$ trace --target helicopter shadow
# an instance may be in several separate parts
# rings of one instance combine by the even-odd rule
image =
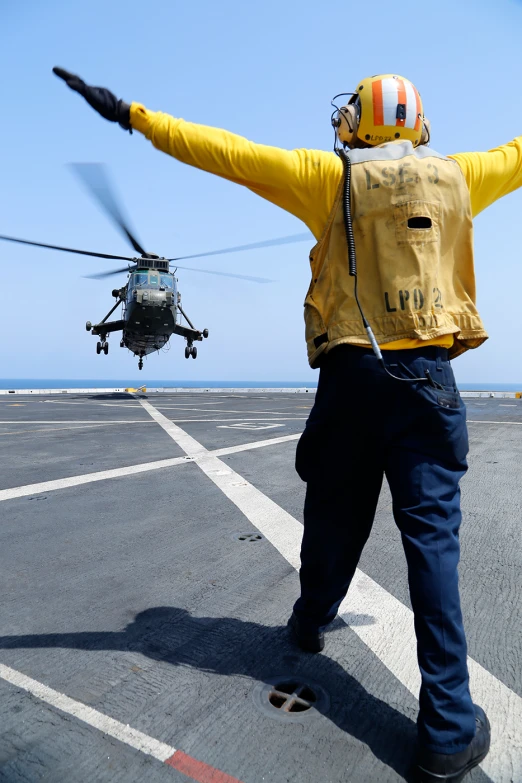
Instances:
[[[213,674],[245,677],[257,683],[267,681],[275,674],[302,678],[305,683],[308,676],[319,684],[330,694],[331,706],[318,709],[341,730],[367,745],[378,759],[406,780],[411,780],[412,755],[416,739],[416,727],[412,720],[368,691],[338,663],[325,655],[312,656],[299,650],[292,641],[286,626],[266,626],[229,617],[193,617],[184,609],[173,607],[154,607],[141,612],[121,632],[88,632],[0,637],[0,649],[41,648],[61,648],[94,651],[121,651],[138,652],[150,659],[175,666],[189,667]],[[339,620],[332,626],[333,630],[346,626]],[[361,617],[361,623],[371,622],[373,618]]]
[[[87,399],[96,401],[109,400],[115,401],[118,400],[128,400],[133,398],[133,394],[129,392],[114,392],[112,393],[104,393],[82,396],[82,399]]]

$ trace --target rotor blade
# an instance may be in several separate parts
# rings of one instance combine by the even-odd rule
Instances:
[[[107,175],[105,165],[94,163],[71,163],[71,167],[91,194],[108,214],[117,225],[126,237],[134,249],[141,255],[146,255],[146,252],[131,231],[119,207],[111,185]]]
[[[64,247],[29,241],[27,240],[0,235],[0,240],[2,240],[45,248],[78,254],[95,257],[114,260],[124,260],[133,261],[133,258],[116,255],[99,253]]]
[[[287,244],[314,239],[312,234],[308,233],[303,233],[274,239],[219,250],[196,254],[175,258],[167,259],[173,262],[177,261],[229,253],[237,252]]]
[[[209,274],[241,279],[254,282],[261,283],[271,283],[276,281],[264,278],[224,272],[220,271],[200,269],[188,267],[180,266],[176,264],[176,268],[185,270],[193,272],[199,272]]]
[[[136,267],[131,267],[127,266],[119,269],[112,270],[96,274],[86,275],[83,277],[90,279],[102,279],[125,272],[133,271]]]

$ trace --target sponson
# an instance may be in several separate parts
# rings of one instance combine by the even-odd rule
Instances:
[[[487,336],[475,305],[475,288],[472,217],[469,191],[460,168],[455,162],[424,146],[414,147],[410,141],[389,142],[376,148],[351,150],[351,207],[358,263],[359,299],[379,345],[405,338],[427,340],[447,335],[454,335],[449,351],[452,358],[483,343]],[[305,316],[308,357],[312,367],[318,366],[321,354],[342,343],[370,346],[354,296],[354,278],[349,276],[347,243],[344,225],[341,180],[334,205],[322,236],[311,252],[312,281],[305,302]]]

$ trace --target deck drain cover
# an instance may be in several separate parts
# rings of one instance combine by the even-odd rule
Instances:
[[[235,538],[240,541],[252,542],[259,541],[263,540],[263,536],[259,533],[255,532],[244,532],[235,535]]]
[[[312,717],[328,711],[329,705],[329,697],[322,687],[309,681],[304,682],[300,677],[292,676],[271,678],[269,682],[258,683],[254,689],[253,694],[254,703],[266,714],[273,718],[288,721],[297,721],[308,720]]]

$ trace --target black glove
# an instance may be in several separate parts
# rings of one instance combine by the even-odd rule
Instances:
[[[92,108],[93,108],[103,117],[107,120],[113,122],[118,122],[123,129],[132,133],[132,128],[130,122],[130,105],[120,99],[118,100],[115,95],[106,88],[88,86],[81,78],[58,67],[54,67],[53,72],[60,78],[64,80],[68,87],[82,95]]]

